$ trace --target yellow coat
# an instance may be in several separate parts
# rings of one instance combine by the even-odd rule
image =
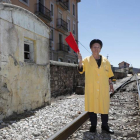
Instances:
[[[81,74],[83,74],[85,71],[85,111],[97,113],[104,114],[108,114],[109,112],[110,102],[109,85],[109,78],[113,76],[115,76],[114,75],[111,68],[110,62],[103,56],[102,55],[102,59],[100,67],[98,69],[98,66],[95,59],[94,59],[93,55],[86,57],[82,60],[83,70],[81,73],[79,70],[77,71]],[[76,68],[78,69],[78,67]]]

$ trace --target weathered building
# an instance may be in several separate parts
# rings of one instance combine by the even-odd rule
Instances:
[[[65,62],[78,64],[78,59],[77,55],[68,45],[65,40],[66,37],[72,32],[76,41],[78,41],[78,3],[82,1],[80,0],[11,0],[11,3],[22,7],[30,11],[38,16],[45,24],[49,26],[51,30],[50,37],[50,60]]]
[[[12,112],[21,113],[26,110],[30,110],[50,103],[50,78],[49,73],[50,75],[49,54],[49,34],[50,30],[47,25],[42,22],[39,18],[32,13],[27,10],[15,5],[9,4],[2,4],[1,2],[0,7],[0,110],[1,114],[0,115],[0,119],[1,119],[10,115],[14,113]]]

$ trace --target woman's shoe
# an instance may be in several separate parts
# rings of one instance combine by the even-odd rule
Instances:
[[[90,132],[95,132],[96,130],[96,126],[91,126],[90,128]]]
[[[114,131],[109,128],[111,127],[107,126],[102,126],[102,130],[103,130],[111,134],[114,134]]]

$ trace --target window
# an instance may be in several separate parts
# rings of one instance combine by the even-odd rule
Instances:
[[[58,24],[57,22],[58,26],[61,26],[62,24],[62,20],[61,22],[62,16],[62,14],[59,10],[58,15]]]
[[[68,27],[68,31],[70,31],[70,19],[67,19]]]
[[[39,0],[37,1],[43,5],[45,4],[44,1],[45,0]]]
[[[70,0],[68,0],[68,9],[70,12]]]
[[[53,42],[54,38],[54,30],[52,28],[51,30],[50,38]]]
[[[24,59],[28,59],[29,61],[30,57],[30,48],[29,44],[26,44],[25,42],[24,47]]]
[[[68,59],[68,63],[71,63],[70,59],[69,61]]]
[[[124,61],[124,68],[126,68],[126,63]]]
[[[63,43],[63,38],[62,34],[59,34],[59,43]]]
[[[75,60],[73,63],[76,64]]]
[[[18,0],[21,2],[27,5],[28,7],[29,5],[29,0]]]
[[[73,14],[75,17],[75,4],[73,4]]]
[[[68,51],[70,51],[70,46],[68,44]]]
[[[62,12],[60,10],[58,13],[58,18],[62,19]]]
[[[76,35],[76,26],[74,22],[73,25],[73,34]]]
[[[58,58],[59,63],[60,62],[63,62],[63,59],[62,58]]]
[[[27,62],[34,62],[34,46],[33,41],[25,39],[24,40],[24,61]]]
[[[28,0],[22,0],[23,2],[28,3]]]
[[[51,5],[51,16],[53,16],[54,12],[54,8],[52,3]]]

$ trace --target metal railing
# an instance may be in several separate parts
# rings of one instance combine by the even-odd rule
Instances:
[[[40,2],[36,4],[36,13],[39,13],[40,14],[45,18],[50,21],[52,21],[51,15],[51,11],[42,4]]]
[[[58,43],[58,51],[63,51],[68,52],[68,45],[66,45],[62,43]]]
[[[68,10],[68,0],[56,0],[56,2],[57,2],[66,10]]]
[[[58,18],[57,21],[57,27],[60,28],[62,27],[65,31],[68,31],[68,23],[61,18]]]

